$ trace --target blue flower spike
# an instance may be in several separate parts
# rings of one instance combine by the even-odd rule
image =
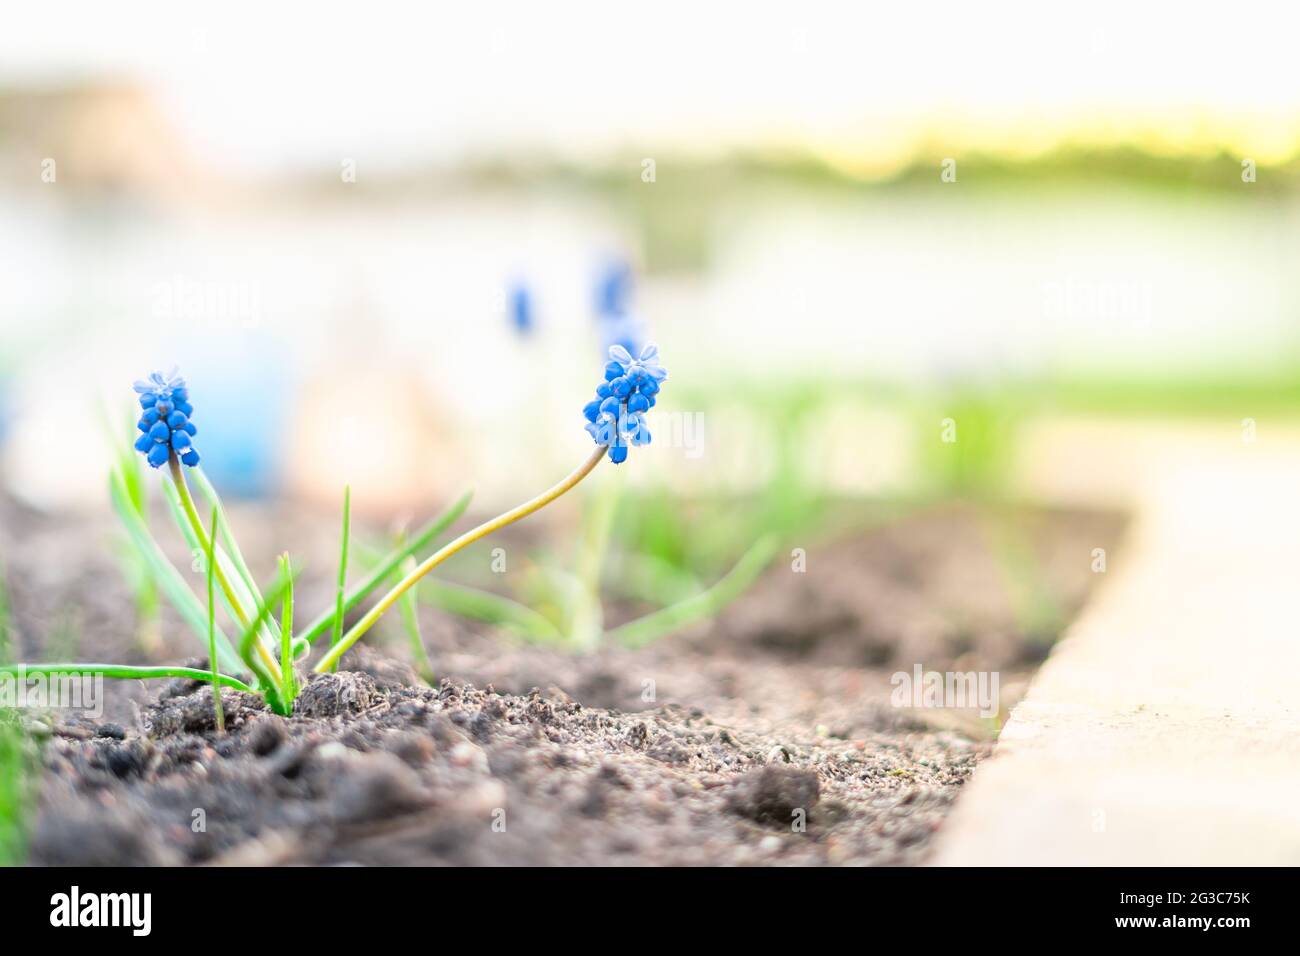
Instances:
[[[649,444],[652,438],[645,420],[645,413],[655,405],[661,382],[667,378],[667,372],[660,364],[657,345],[647,345],[635,360],[627,349],[619,344],[609,348],[609,361],[604,370],[604,381],[597,387],[595,399],[584,406],[583,413],[588,422],[586,429],[596,444],[609,447],[609,458],[615,465],[627,460],[629,447]]]
[[[193,411],[184,379],[174,369],[166,375],[155,371],[146,379],[135,382],[133,386],[143,411],[137,427],[142,433],[135,443],[135,449],[145,455],[150,466],[158,468],[167,463],[173,453],[177,455],[182,463],[190,467],[198,466],[200,458],[191,441],[198,431],[190,419]]]

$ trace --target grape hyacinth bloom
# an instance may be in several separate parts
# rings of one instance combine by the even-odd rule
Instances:
[[[628,350],[617,344],[609,349],[610,360],[604,368],[604,381],[596,388],[596,398],[585,406],[583,412],[588,421],[586,429],[598,445],[607,446],[609,459],[617,465],[627,459],[629,446],[649,445],[651,438],[644,416],[656,403],[661,384],[668,374],[659,361],[657,345],[647,345],[635,360]]]
[[[142,433],[134,447],[143,454],[154,469],[167,463],[174,453],[184,465],[193,467],[199,464],[200,458],[191,441],[197,430],[190,420],[193,411],[184,379],[173,369],[169,374],[153,373],[146,379],[135,382],[134,387],[143,411],[137,426]]]
[[[631,301],[634,283],[634,275],[630,264],[621,258],[613,258],[605,264],[596,280],[593,304],[597,315],[601,317],[624,315],[631,311]]]
[[[603,350],[615,345],[621,346],[632,354],[638,354],[646,340],[645,325],[633,310],[634,274],[631,265],[625,260],[617,258],[607,262],[597,278],[593,300],[594,311]]]
[[[536,320],[533,298],[531,291],[527,285],[520,281],[512,284],[507,293],[507,310],[511,324],[515,332],[522,337],[527,337],[535,330]]]

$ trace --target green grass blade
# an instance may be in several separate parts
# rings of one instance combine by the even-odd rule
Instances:
[[[611,639],[632,647],[642,646],[660,638],[690,623],[713,616],[751,586],[775,555],[777,544],[775,536],[765,536],[753,545],[724,577],[706,591],[673,605],[627,623],[611,631],[608,635]]]
[[[622,490],[621,472],[605,475],[603,483],[584,513],[583,531],[575,575],[580,586],[571,592],[565,630],[570,640],[580,649],[589,650],[596,646],[603,631],[604,612],[600,594],[600,580],[610,535]]]
[[[206,612],[202,603],[188,585],[180,573],[169,561],[149,530],[132,507],[120,475],[115,468],[110,479],[110,496],[114,510],[127,533],[132,544],[141,557],[145,566],[164,595],[199,639],[205,640],[207,632]],[[238,657],[225,634],[217,627],[216,631],[218,656],[223,669],[241,670]]]
[[[37,772],[39,768],[35,746],[21,724],[16,711],[0,709],[0,866],[21,866],[26,861],[29,824],[34,810]]]
[[[11,658],[13,647],[13,640],[11,634],[11,612],[7,584],[7,578],[4,563],[0,559],[0,664],[7,663]]]
[[[350,530],[350,486],[345,486],[340,555],[335,611],[330,646],[332,647],[338,643],[343,633],[345,593],[349,552]]]
[[[215,629],[215,570],[214,549],[217,535],[218,511],[214,505],[212,513],[205,567],[206,575],[209,647],[209,660],[212,676],[212,689],[217,731],[223,734],[225,729],[224,712],[220,694],[220,686],[218,680],[218,666],[216,654]]]
[[[418,617],[418,609],[416,597],[416,589],[409,589],[399,597],[399,607],[401,622],[407,634],[417,671],[426,682],[432,684],[434,679],[433,667],[423,643]],[[417,563],[413,557],[407,556],[401,567],[403,577],[416,570]]]
[[[258,660],[253,648],[259,633],[269,616],[272,608],[283,599],[284,595],[293,584],[293,578],[277,575],[277,580],[271,591],[267,600],[259,605],[256,615],[252,618],[242,635],[239,645],[239,653],[246,667],[258,676],[264,687],[276,692],[283,692],[284,688],[278,685],[261,661]]]
[[[201,468],[196,467],[190,470],[193,479],[208,503],[218,514],[221,539],[225,549],[229,554],[233,565],[250,596],[259,604],[262,600],[262,596],[240,550],[226,516],[226,512],[214,487]]]
[[[661,606],[677,603],[698,594],[703,588],[702,582],[691,572],[649,553],[630,553],[620,555],[616,563],[612,581],[609,586],[619,595]]]
[[[346,594],[342,609],[345,615],[392,575],[407,557],[423,549],[435,538],[441,534],[465,512],[473,494],[467,491],[406,544],[395,549],[382,559],[362,582],[356,585]],[[328,610],[315,620],[300,637],[310,643],[327,630],[332,628],[338,615],[336,607]]]
[[[29,735],[24,730],[15,710],[0,709],[0,866],[15,866],[23,864],[26,858],[29,823],[34,808],[35,780],[39,767]],[[4,567],[0,562],[0,666],[8,662],[13,645],[10,630],[10,608]]]
[[[547,618],[527,606],[488,591],[426,577],[418,586],[421,599],[445,611],[505,628],[531,639],[560,643],[564,640],[562,632]]]
[[[87,662],[83,663],[51,663],[0,665],[0,673],[13,676],[32,675],[93,675],[116,679],[143,679],[185,678],[205,683],[210,682],[213,676],[210,670],[180,666],[129,666]],[[218,672],[217,680],[223,686],[249,693],[256,693],[255,689],[238,678]]]
[[[288,581],[281,610],[281,670],[283,690],[289,702],[295,701],[298,694],[297,678],[294,670],[293,651],[294,585],[294,577],[288,553],[284,553],[279,560],[279,573],[281,578]]]
[[[249,621],[254,618],[261,603],[244,584],[232,560],[222,547],[215,545],[214,550],[217,569],[230,584],[237,607],[232,602],[224,587],[218,589],[222,602],[233,622]],[[193,553],[206,553],[206,548],[187,518],[176,487],[169,481],[164,481],[163,486],[166,498],[175,522],[182,532]],[[264,621],[262,625],[271,647],[278,647],[278,636],[270,631],[270,622]]]
[[[160,640],[158,619],[160,604],[159,587],[150,572],[144,559],[133,550],[127,549],[122,557],[123,572],[129,582],[136,604],[140,644],[147,651],[156,651]],[[124,423],[127,429],[119,430],[111,428],[105,419],[104,426],[106,437],[113,447],[117,471],[122,479],[128,502],[144,526],[148,527],[148,486],[145,480],[143,459],[129,441],[121,441],[121,435],[133,432],[132,418],[128,417]]]

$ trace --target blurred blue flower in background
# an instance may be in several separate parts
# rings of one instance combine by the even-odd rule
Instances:
[[[199,384],[204,410],[203,436],[204,470],[212,482],[222,488],[223,495],[258,498],[273,492],[279,483],[293,428],[292,416],[295,378],[288,370],[293,366],[293,358],[281,339],[261,331],[243,331],[218,337],[208,336],[187,343],[176,353],[185,359],[189,381]]]
[[[632,302],[635,285],[632,267],[624,258],[609,259],[600,269],[595,285],[594,304],[602,350],[618,345],[631,354],[638,354],[646,337],[644,325],[632,310]]]
[[[535,330],[536,324],[535,306],[532,292],[522,280],[517,280],[510,285],[507,294],[507,314],[513,330],[522,337],[527,337]]]
[[[594,306],[597,316],[623,315],[630,311],[632,294],[634,290],[634,276],[630,264],[623,258],[611,258],[602,267],[596,281]]]

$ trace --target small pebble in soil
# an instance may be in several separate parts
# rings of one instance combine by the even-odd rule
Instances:
[[[728,805],[733,812],[757,822],[789,825],[797,809],[809,813],[820,797],[820,786],[816,772],[778,764],[769,764],[745,773],[733,785],[728,798]]]
[[[376,690],[374,680],[368,675],[357,672],[341,672],[332,674],[318,674],[303,688],[295,704],[295,714],[306,717],[324,718],[350,714],[357,714],[369,708],[375,700]]]
[[[260,719],[253,725],[249,737],[249,746],[256,756],[267,756],[279,748],[287,740],[288,735],[283,723],[279,718],[268,716]]]
[[[427,804],[429,797],[416,772],[399,758],[389,753],[378,752],[366,754],[352,754],[345,760],[340,761],[340,776],[335,793],[334,812],[338,820],[345,822],[356,822],[381,819],[396,814],[409,812]]]

